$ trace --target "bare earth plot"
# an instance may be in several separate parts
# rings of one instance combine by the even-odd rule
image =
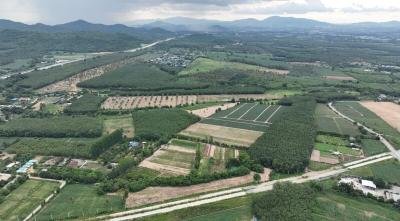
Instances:
[[[350,76],[343,76],[329,75],[331,76],[326,76],[324,77],[328,80],[335,80],[350,81],[356,81],[356,79]]]
[[[229,188],[242,185],[249,183],[253,181],[253,174],[249,174],[249,175],[221,180],[215,181],[208,183],[195,185],[182,187],[150,187],[138,192],[134,193],[129,193],[128,197],[126,200],[126,208],[131,208],[153,203],[160,202],[176,198],[181,197],[202,193],[209,192],[221,189]],[[262,174],[263,181],[267,181],[269,176],[270,170],[266,168],[263,175]]]
[[[368,101],[359,102],[362,104],[362,105],[379,116],[380,117],[387,123],[394,128],[400,132],[400,105],[390,102],[380,102]]]
[[[283,97],[283,95],[269,94],[245,94],[243,95],[194,95],[160,96],[116,96],[110,97],[104,101],[102,105],[102,109],[111,110],[120,110],[140,108],[149,107],[175,107],[181,105],[188,105],[196,103],[212,102],[219,101],[231,101],[233,98],[236,102],[240,99],[256,99],[254,100],[262,99],[260,100],[269,99],[279,99]]]

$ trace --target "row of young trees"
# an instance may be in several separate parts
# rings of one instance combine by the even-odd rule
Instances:
[[[88,169],[84,169],[80,168],[79,169],[73,168],[55,167],[51,167],[46,170],[42,170],[38,175],[43,178],[53,179],[60,180],[65,180],[68,182],[74,182],[78,183],[91,184],[99,182],[104,179],[104,174],[101,172]]]
[[[123,139],[123,130],[121,129],[117,129],[119,130],[116,130],[110,134],[103,137],[95,143],[92,145],[90,150],[91,156],[95,158],[99,156],[104,152],[106,151],[114,145],[122,141]]]
[[[275,121],[267,130],[252,146],[249,150],[251,158],[267,167],[273,168],[275,171],[285,173],[291,173],[302,172],[308,164],[313,147],[316,134],[316,129],[314,119],[314,113],[316,106],[316,101],[310,97],[293,97],[291,106],[284,109],[281,112],[277,113]]]

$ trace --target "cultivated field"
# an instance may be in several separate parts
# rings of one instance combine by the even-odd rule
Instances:
[[[283,94],[239,94],[235,95],[188,95],[166,96],[118,96],[110,97],[101,105],[102,109],[109,110],[119,110],[140,108],[149,107],[171,107],[175,107],[181,105],[188,105],[197,103],[201,103],[223,101],[229,101],[233,100],[238,101],[241,99],[253,99],[257,100],[272,99],[279,99],[283,97]]]
[[[380,133],[384,134],[389,141],[395,144],[395,148],[400,148],[400,132],[392,127],[381,118],[371,111],[366,108],[358,102],[336,102],[334,105],[337,110],[356,121],[361,123],[375,130]]]
[[[274,116],[284,107],[280,106],[271,106],[262,104],[254,103],[243,103],[227,110],[222,111],[218,112],[211,116],[207,118],[202,120],[201,123],[235,128],[242,129],[258,131],[263,132],[270,125],[272,121]]]
[[[197,123],[193,125],[179,133],[183,135],[204,139],[208,139],[212,137],[214,141],[231,145],[239,146],[248,147],[258,139],[263,133],[259,131],[248,130],[228,127],[209,124]]]
[[[390,102],[378,102],[368,101],[364,101],[359,103],[370,110],[380,117],[387,123],[391,126],[396,129],[400,132],[400,105]]]
[[[318,131],[328,133],[334,133],[340,135],[345,135],[356,136],[360,134],[358,128],[349,121],[338,115],[327,107],[327,106],[322,104],[318,104],[315,112],[318,130]]]
[[[373,164],[355,169],[349,172],[352,176],[353,175],[365,177],[371,177],[380,178],[389,183],[395,184],[396,185],[400,185],[400,164],[397,160],[391,159],[393,160],[389,160],[383,161]]]
[[[166,173],[171,173],[177,175],[188,175],[192,168],[195,157],[196,149],[194,148],[189,148],[181,146],[171,145],[165,145],[158,150],[150,157],[141,162],[140,166],[151,169]]]
[[[187,75],[191,75],[199,73],[206,73],[216,71],[223,69],[246,71],[265,73],[275,74],[280,75],[286,75],[289,71],[285,70],[281,70],[262,67],[261,66],[244,64],[245,63],[232,62],[218,61],[206,58],[198,58],[192,62],[189,66],[178,74],[182,76]]]
[[[124,209],[124,205],[122,197],[115,195],[111,196],[105,195],[98,195],[96,191],[96,187],[93,185],[72,184],[66,186],[36,217],[37,220],[62,220],[70,218],[75,218],[90,217],[102,214],[102,213],[107,212],[109,213],[119,211]]]
[[[0,205],[0,220],[22,220],[44,201],[50,194],[58,188],[59,183],[55,182],[42,181],[34,180],[27,180],[27,181],[9,194]]]
[[[115,109],[119,110],[130,109],[150,107],[175,107],[181,105],[188,105],[193,104],[197,102],[197,96],[193,95],[187,95],[185,96],[144,96],[122,97],[109,97],[102,105],[102,109]]]
[[[230,159],[238,157],[238,152],[231,148],[224,148],[213,145],[177,139],[172,139],[169,144],[163,146],[150,157],[141,162],[140,166],[158,171],[163,174],[178,175],[188,175],[193,167],[197,148],[199,148],[201,155],[200,165],[198,170],[199,174],[205,174],[224,171],[225,169],[225,163]]]

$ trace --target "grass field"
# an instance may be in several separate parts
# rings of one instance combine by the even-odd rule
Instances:
[[[331,110],[325,105],[322,104],[318,104],[315,112],[316,116],[318,131],[328,133],[333,133],[341,135],[349,135],[354,137],[355,136],[359,135],[360,133],[357,127],[350,122],[341,117]]]
[[[320,151],[321,153],[321,155],[329,155],[334,152],[339,152],[343,154],[355,156],[359,156],[361,155],[361,151],[355,150],[351,148],[344,146],[330,144],[324,143],[317,143],[319,142],[315,143],[315,149]]]
[[[398,220],[400,215],[398,211],[389,204],[379,202],[375,200],[366,198],[355,198],[348,196],[336,193],[332,191],[325,191],[325,192],[318,194],[316,206],[313,209],[313,220],[318,221],[324,220],[329,221],[327,220],[370,221],[377,221]]]
[[[0,205],[0,220],[22,220],[31,212],[45,200],[52,192],[58,188],[59,184],[60,183],[43,181],[33,180],[28,180],[16,189],[11,192]]]
[[[371,139],[362,139],[361,144],[362,144],[362,148],[364,152],[367,156],[370,156],[378,154],[385,152],[389,152],[388,151],[387,147],[383,145],[380,141]]]
[[[138,219],[141,221],[201,221],[206,220],[247,221],[251,221],[252,217],[251,210],[251,197],[242,197],[218,202],[190,208],[183,209],[168,213],[152,216],[146,218]]]
[[[116,116],[106,116],[104,120],[103,119],[104,124],[103,129],[103,134],[108,134],[118,129],[123,129],[125,137],[132,138],[134,135],[134,129],[133,120],[131,115],[118,115]]]
[[[363,167],[358,168],[351,171],[350,170],[350,174],[360,176],[367,177],[371,177],[371,176],[385,180],[387,182],[392,183],[398,185],[400,185],[400,164],[398,161],[394,160],[386,160],[388,161],[384,161],[373,164]]]
[[[273,117],[278,113],[280,109],[285,108],[281,106],[270,106],[262,104],[254,103],[244,103],[234,107],[217,113],[208,118],[202,120],[201,123],[230,127],[242,129],[253,130],[262,132],[266,130],[273,120]]]
[[[360,103],[356,102],[338,102],[333,105],[337,108],[337,110],[354,120],[367,126],[375,130],[380,133],[383,133],[388,140],[395,144],[396,148],[400,148],[400,133],[389,125],[383,120],[374,113],[363,107]]]
[[[19,138],[19,141],[13,144],[6,149],[8,152],[21,154],[28,153],[34,155],[49,155],[58,156],[73,157],[90,158],[90,148],[93,143],[98,139],[94,138]]]
[[[205,139],[212,139],[214,141],[230,145],[245,147],[249,147],[253,143],[264,133],[260,131],[242,129],[229,127],[210,124],[197,123],[192,125],[179,134],[183,135],[196,138]]]
[[[92,217],[107,212],[109,213],[124,210],[124,200],[119,196],[98,195],[96,191],[96,187],[92,185],[72,184],[67,186],[36,216],[36,220],[54,220],[75,219],[80,220],[84,217]]]
[[[255,65],[251,65],[242,63],[234,62],[219,61],[206,58],[198,58],[192,62],[187,68],[178,73],[179,76],[191,75],[199,73],[205,73],[212,72],[224,69],[240,71],[248,71],[266,73],[268,72],[280,74],[286,74],[289,72],[285,70],[281,70],[271,69]]]

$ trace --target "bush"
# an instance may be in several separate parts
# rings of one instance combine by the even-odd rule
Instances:
[[[104,152],[119,142],[121,142],[123,138],[123,133],[122,129],[117,129],[119,130],[116,130],[110,134],[105,136],[98,141],[92,145],[90,152],[92,157],[97,157]]]
[[[274,185],[273,190],[268,192],[257,198],[253,201],[252,208],[254,213],[258,220],[265,221],[294,221],[292,220],[301,221],[307,221],[312,220],[312,208],[315,202],[315,194],[313,190],[309,187],[305,185],[286,183],[278,183]]]

